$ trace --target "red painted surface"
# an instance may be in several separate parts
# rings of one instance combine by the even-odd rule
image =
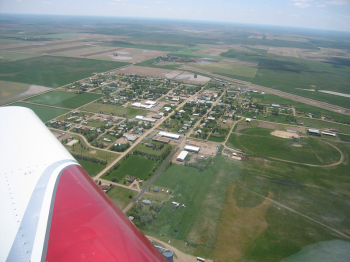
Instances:
[[[63,171],[59,181],[56,193],[49,238],[46,261],[50,262],[59,261],[76,261],[74,262],[85,261],[107,262],[116,261],[124,262],[135,261],[148,261],[152,262],[161,261],[167,261],[151,243],[129,220],[94,182],[80,166],[71,166]]]

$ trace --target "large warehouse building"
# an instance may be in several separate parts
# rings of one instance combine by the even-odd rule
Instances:
[[[191,145],[186,145],[184,149],[184,150],[192,152],[194,152],[198,153],[200,151],[200,147],[190,146]]]
[[[176,134],[165,132],[159,132],[158,135],[165,137],[171,138],[174,139],[179,139],[180,137],[181,136]]]
[[[188,154],[188,152],[186,151],[182,151],[177,157],[177,161],[179,161],[183,162],[187,156]]]

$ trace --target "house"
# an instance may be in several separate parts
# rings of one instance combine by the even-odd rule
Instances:
[[[106,189],[107,191],[109,186],[107,185],[98,185],[99,188],[105,191]]]
[[[128,180],[128,182],[133,183],[136,178],[136,177],[131,176]]]

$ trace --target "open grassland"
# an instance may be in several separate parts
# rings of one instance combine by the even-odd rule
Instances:
[[[257,71],[257,67],[250,67],[248,66],[231,63],[217,63],[211,62],[213,63],[191,63],[188,65],[201,69],[206,70],[212,73],[218,74],[229,77],[237,78],[236,76],[244,77],[244,78],[253,80],[252,79],[254,78]]]
[[[117,107],[113,105],[98,103],[92,103],[88,105],[87,105],[82,108],[82,110],[98,113],[102,112],[104,114],[108,114],[112,113],[117,115],[120,116],[125,116],[131,118],[135,117],[137,115],[142,115],[150,111],[148,111],[131,107]]]
[[[121,187],[117,186],[114,187],[114,188],[110,190],[107,194],[112,201],[122,210],[126,207],[137,194],[138,192]]]
[[[14,61],[31,58],[42,56],[39,54],[31,54],[25,53],[11,52],[3,50],[0,50],[0,56],[2,57],[1,59],[1,63],[7,61]]]
[[[18,102],[10,105],[13,106],[17,106],[26,107],[32,109],[43,122],[45,122],[56,117],[66,113],[70,111],[69,110],[56,108],[49,107],[37,105],[22,102]]]
[[[90,177],[94,177],[95,176],[107,166],[100,164],[87,161],[81,159],[77,159],[78,162],[89,175]]]
[[[153,185],[173,190],[173,199],[164,204],[156,219],[150,223],[142,224],[136,219],[135,224],[145,233],[164,241],[170,241],[173,246],[186,253],[212,259],[216,261],[266,261],[277,262],[299,252],[302,248],[315,243],[335,239],[349,241],[343,234],[350,235],[350,224],[348,220],[350,203],[347,186],[350,181],[348,168],[349,162],[350,146],[342,145],[341,150],[346,153],[347,159],[343,164],[329,168],[323,168],[299,166],[280,162],[260,160],[254,158],[241,162],[234,161],[224,156],[218,156],[206,171],[200,172],[196,169],[178,165],[173,165],[162,172]],[[179,202],[187,207],[172,208],[171,201]],[[189,243],[185,249],[184,242]]]
[[[53,92],[49,92],[44,94],[27,99],[26,101],[35,103],[60,107],[73,109],[81,106],[99,98],[103,96],[102,95],[91,93],[76,94],[64,92],[60,92],[54,91]]]
[[[312,92],[300,89],[316,89],[333,91],[347,94],[349,92],[347,88],[350,77],[350,66],[336,62],[330,62],[314,61],[291,57],[284,57],[271,54],[260,54],[235,50],[232,49],[222,54],[221,56],[235,58],[243,61],[247,61],[259,63],[259,68],[252,83],[273,88],[298,95],[345,107],[350,108],[347,98],[319,92]]]
[[[57,87],[91,76],[93,72],[103,72],[118,68],[127,64],[122,62],[114,62],[102,61],[91,59],[60,57],[48,56],[38,57],[16,61],[0,62],[0,80],[10,81],[14,81],[22,83],[32,84],[50,87]]]
[[[111,42],[110,46],[122,47],[129,48],[134,48],[146,50],[169,51],[176,51],[186,48],[183,46],[163,45],[157,45],[141,44],[137,44],[121,41],[116,41],[112,43]]]
[[[276,137],[271,135],[271,130],[260,128],[248,128],[240,131],[240,133],[232,133],[228,141],[227,145],[241,150],[246,153],[267,157],[271,157],[301,163],[320,165],[325,165],[335,163],[340,159],[340,155],[335,148],[323,142],[322,140],[309,137],[308,138],[294,139],[288,139]]]
[[[120,163],[120,167],[117,169],[112,171],[108,176],[104,175],[100,178],[111,180],[115,178],[120,182],[122,182],[124,178],[127,178],[131,176],[138,177],[136,178],[142,179],[147,178],[148,174],[152,172],[152,169],[154,165],[154,162],[143,157],[134,155],[130,155],[125,161],[121,162]]]

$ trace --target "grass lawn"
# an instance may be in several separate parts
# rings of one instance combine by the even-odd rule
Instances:
[[[148,175],[148,174],[152,172],[152,169],[154,165],[154,162],[143,157],[134,155],[130,155],[126,160],[120,163],[121,164],[119,168],[117,169],[112,171],[109,176],[103,175],[102,178],[104,179],[111,180],[115,177],[119,182],[123,182],[124,177],[134,176],[140,179],[145,179]]]
[[[90,176],[92,177],[96,175],[106,167],[107,166],[103,165],[87,161],[81,159],[77,159],[78,162],[89,175]]]
[[[222,138],[212,134],[212,136],[211,134],[207,140],[209,141],[218,142],[220,143],[225,141],[225,138]]]
[[[56,117],[66,113],[70,111],[69,110],[56,108],[48,107],[44,106],[36,105],[31,104],[22,102],[18,102],[10,105],[13,106],[19,106],[26,107],[32,109],[43,122],[45,122]]]
[[[142,115],[148,113],[149,111],[141,109],[139,109],[131,107],[117,107],[113,105],[98,103],[92,103],[90,104],[85,106],[81,109],[88,111],[98,113],[102,112],[104,114],[108,114],[112,113],[121,116],[125,115],[126,117],[133,118],[137,115]]]
[[[40,104],[49,105],[66,108],[74,109],[99,98],[103,96],[98,94],[90,93],[76,94],[65,92],[61,92],[53,91],[41,95],[30,98],[25,101],[27,101]]]
[[[342,140],[340,141],[350,142],[350,136],[348,135],[338,134],[338,137]]]
[[[340,159],[340,154],[332,147],[319,139],[312,138],[292,139],[293,140],[276,137],[271,135],[271,130],[260,128],[251,128],[247,129],[240,130],[240,134],[232,133],[226,145],[237,148],[245,152],[250,154],[287,160],[302,163],[321,165],[330,164],[336,162]]]
[[[128,205],[137,194],[138,192],[136,191],[127,189],[122,187],[116,186],[114,188],[110,190],[107,194],[112,201],[122,210]],[[131,195],[131,199],[130,197]]]
[[[156,155],[161,155],[167,147],[171,147],[171,145],[164,145],[163,149],[161,150],[153,150],[152,148],[148,147],[145,144],[139,143],[138,143],[131,152],[135,151],[135,150],[144,152],[149,154]],[[152,144],[161,144],[160,142],[156,142],[152,141]],[[145,142],[148,143],[149,143],[149,141]]]
[[[103,72],[118,68],[127,65],[127,63],[121,62],[116,62],[102,61],[90,59],[49,56],[42,56],[16,61],[8,61],[0,62],[0,71],[1,73],[0,80],[10,81],[38,85],[55,88],[87,77],[91,76],[93,72]]]

